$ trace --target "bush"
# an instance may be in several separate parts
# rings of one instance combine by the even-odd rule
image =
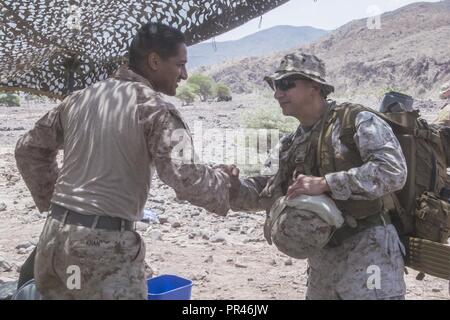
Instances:
[[[287,117],[282,114],[281,110],[278,106],[274,105],[267,106],[248,110],[243,114],[241,122],[243,126],[247,128],[266,129],[278,129],[282,134],[289,133],[295,131],[299,124],[295,118],[291,117]]]
[[[226,85],[222,83],[218,83],[216,86],[215,91],[215,96],[218,102],[219,101],[230,101],[231,99],[231,95],[230,90]]]
[[[181,100],[183,105],[187,105],[191,104],[195,101],[196,91],[197,93],[198,89],[196,86],[188,84],[187,84],[183,86],[179,88],[178,88],[176,96],[178,98]]]
[[[20,97],[14,94],[2,94],[4,95],[0,95],[0,105],[5,105],[8,107],[19,107],[20,105]]]
[[[191,85],[193,85],[196,90],[195,95],[196,93],[199,97],[201,101],[205,101],[213,95],[214,81],[212,78],[199,74],[195,74],[188,78],[187,83]]]
[[[273,104],[258,108],[253,108],[244,112],[241,119],[241,125],[246,128],[260,129],[275,130],[279,131],[277,142],[272,140],[273,137],[271,133],[267,137],[267,143],[268,151],[272,150],[277,144],[279,139],[285,134],[294,132],[297,128],[299,124],[295,118],[291,117],[287,117],[283,115],[280,108],[276,104]],[[250,176],[260,174],[264,174],[260,171],[265,167],[262,164],[254,165],[247,164],[240,167],[243,175]],[[261,153],[261,150],[251,149],[253,150],[249,150],[250,153]],[[270,157],[268,153],[266,157]]]

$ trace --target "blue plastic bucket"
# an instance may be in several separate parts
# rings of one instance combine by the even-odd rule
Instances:
[[[147,281],[148,293],[148,300],[191,300],[191,293],[193,284],[192,281],[175,275],[160,275],[160,276],[148,279]]]

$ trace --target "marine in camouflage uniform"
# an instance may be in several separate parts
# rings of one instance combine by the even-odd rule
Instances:
[[[440,92],[440,98],[445,101],[444,105],[441,107],[439,112],[434,122],[435,123],[439,125],[446,126],[450,127],[450,81],[442,85]],[[450,188],[450,168],[447,168],[447,187]],[[450,281],[449,283],[448,291],[450,295]]]
[[[372,209],[372,201],[377,201],[387,194],[402,188],[405,183],[407,175],[406,162],[399,143],[391,129],[383,120],[369,111],[360,112],[355,119],[356,134],[352,137],[361,159],[361,165],[335,172],[329,172],[322,176],[314,167],[318,161],[316,154],[321,154],[322,160],[332,166],[347,159],[349,152],[348,145],[341,140],[341,130],[339,118],[329,122],[328,115],[335,109],[347,107],[324,99],[334,88],[325,81],[325,66],[317,57],[305,54],[290,54],[285,57],[275,74],[265,78],[275,91],[275,96],[286,115],[295,108],[292,102],[297,99],[295,90],[310,90],[307,86],[311,81],[321,89],[314,94],[320,94],[324,111],[314,123],[300,124],[296,132],[282,139],[280,143],[278,172],[272,176],[259,176],[232,182],[231,205],[232,210],[253,211],[265,210],[269,213],[271,207],[278,198],[287,194],[301,179],[303,184],[299,193],[314,195],[324,191],[311,191],[321,183],[341,210],[346,221],[342,230],[348,230],[338,237],[338,229],[328,245],[308,258],[308,278],[307,299],[403,299],[405,294],[404,265],[402,254],[403,247],[395,229],[381,213]],[[318,152],[318,136],[326,124],[331,141],[323,143],[329,147],[325,153],[323,148]],[[375,269],[379,273],[379,285],[371,286],[371,277]],[[357,212],[351,211],[351,206],[358,208]],[[270,244],[270,234],[265,234]]]
[[[174,96],[177,81],[186,78],[186,49],[183,36],[179,31],[160,24],[149,24],[142,27],[131,46],[135,49],[146,41],[156,41],[169,32],[176,42],[176,53],[166,59],[154,52],[142,51],[151,59],[158,59],[152,78],[132,64],[130,52],[130,67],[124,66],[112,77],[68,96],[59,106],[49,112],[37,122],[35,127],[18,140],[15,154],[18,168],[40,212],[51,210],[39,240],[34,271],[37,287],[44,299],[147,299],[147,290],[144,266],[146,248],[143,239],[134,231],[133,222],[141,221],[155,169],[162,181],[174,189],[179,199],[186,200],[220,215],[225,215],[229,208],[228,190],[229,177],[221,171],[195,163],[191,134],[187,126],[173,105],[165,101],[160,92]],[[59,149],[65,150],[62,168],[58,169],[56,158]],[[78,268],[80,278],[76,279]]]

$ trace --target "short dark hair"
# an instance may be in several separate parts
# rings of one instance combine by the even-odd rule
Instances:
[[[156,52],[162,59],[166,59],[172,56],[176,55],[178,44],[186,42],[184,35],[181,31],[177,29],[162,23],[154,23],[150,22],[142,26],[134,37],[129,48],[129,63],[130,67],[139,68],[141,63],[146,59],[149,53]]]

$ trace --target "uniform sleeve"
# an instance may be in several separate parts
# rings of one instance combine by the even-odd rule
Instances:
[[[177,196],[181,200],[186,200],[195,205],[202,207],[211,212],[225,216],[230,208],[229,203],[229,176],[219,169],[214,169],[197,161],[194,151],[192,137],[190,131],[175,108],[161,111],[156,115],[151,116],[155,118],[153,128],[147,132],[147,141],[149,148],[150,156],[153,158],[158,175],[161,180],[168,185],[173,188]]]
[[[59,106],[50,111],[37,121],[33,129],[28,132],[19,139],[16,145],[15,152],[16,163],[19,171],[32,196],[35,203],[40,212],[48,211],[59,171],[56,160],[57,153],[63,144],[63,131],[60,116],[61,111],[67,102],[65,99]]]
[[[382,197],[386,194],[399,190],[403,187],[406,182],[407,174],[407,165],[401,147],[390,126],[382,119],[370,112],[360,112],[356,119],[356,126],[357,130],[354,139],[364,163],[362,166],[350,169],[351,170],[327,174],[325,178],[331,190],[333,199],[342,200],[352,199],[357,200],[370,200]]]
[[[267,184],[267,183],[272,176],[258,176],[244,179],[240,179],[241,184],[239,194],[233,199],[230,202],[232,210],[237,211],[247,211],[254,212],[263,210],[267,209],[266,199],[261,197],[260,194]]]

